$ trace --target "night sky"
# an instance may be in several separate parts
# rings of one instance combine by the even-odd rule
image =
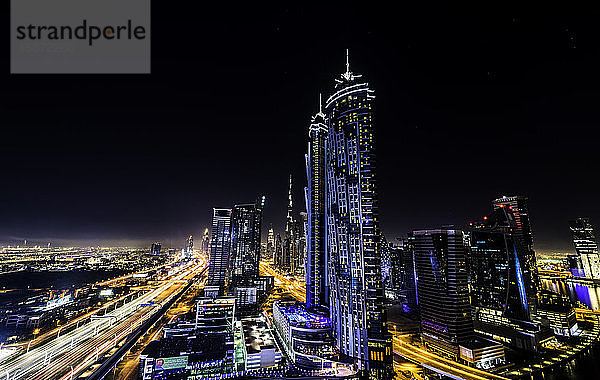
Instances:
[[[382,229],[390,240],[412,229],[465,224],[489,212],[491,199],[503,195],[528,195],[536,246],[540,252],[571,251],[567,219],[587,215],[600,224],[598,153],[600,109],[600,19],[598,13],[566,3],[554,9],[549,4],[529,9],[507,2],[459,7],[429,2],[402,2],[394,9],[368,1],[321,6],[244,2],[242,6],[227,2],[194,8],[189,1],[154,1],[152,25],[152,75],[9,75],[8,22],[2,50],[0,120],[0,242],[14,244],[23,241],[62,244],[144,244],[155,239],[178,247],[191,232],[197,237],[210,222],[211,208],[253,201],[260,193],[267,196],[264,225],[283,229],[289,172],[295,177],[295,205],[303,208],[304,160],[310,116],[318,110],[318,92],[331,93],[334,78],[344,71],[345,49],[350,48],[351,70],[364,75],[377,93],[377,153]],[[8,2],[4,2],[3,17],[8,21]]]

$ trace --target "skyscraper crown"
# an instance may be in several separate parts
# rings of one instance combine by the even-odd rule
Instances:
[[[340,77],[342,79],[335,79],[336,84],[335,87],[336,89],[348,86],[349,85],[354,83],[356,79],[362,77],[362,75],[355,74],[350,70],[349,55],[349,51],[350,50],[346,49],[346,72],[342,73]]]
[[[319,94],[319,112],[311,117],[311,124],[325,124],[325,114],[323,113],[322,96],[323,95]]]

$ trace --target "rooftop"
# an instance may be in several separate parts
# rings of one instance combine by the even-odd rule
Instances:
[[[314,313],[306,309],[306,304],[298,302],[292,303],[285,303],[277,302],[277,305],[282,313],[289,322],[291,326],[298,327],[320,329],[329,328],[331,325],[329,317],[327,316]]]
[[[247,352],[249,354],[259,353],[263,350],[273,349],[277,349],[274,338],[271,333],[265,322],[259,318],[247,318],[242,320],[242,322]]]

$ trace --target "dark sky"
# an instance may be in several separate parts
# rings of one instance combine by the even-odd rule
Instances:
[[[349,47],[353,71],[364,75],[377,93],[378,167],[382,228],[389,239],[413,229],[453,224],[460,226],[487,213],[492,199],[501,195],[523,194],[530,196],[530,210],[538,251],[570,250],[567,218],[587,215],[600,222],[598,155],[600,103],[600,20],[598,13],[564,2],[561,7],[542,6],[529,8],[508,2],[463,6],[422,2],[401,2],[395,9],[368,1],[316,6],[282,2],[274,6],[257,2],[207,4],[187,1],[154,1],[152,25],[152,75],[8,75],[8,22],[5,29],[0,88],[0,242],[15,243],[20,239],[39,242],[74,243],[124,242],[138,244],[156,239],[180,245],[187,234],[198,235],[210,221],[211,207],[251,201],[260,193],[268,196],[264,222],[280,229],[284,222],[288,173],[294,174],[296,205],[303,205],[301,189],[305,181],[303,162],[310,116],[316,111],[319,90],[329,94],[335,77],[344,70],[344,50]],[[3,17],[8,21],[8,2],[4,2]]]

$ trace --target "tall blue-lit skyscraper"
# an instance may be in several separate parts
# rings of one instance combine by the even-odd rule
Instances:
[[[533,323],[532,317],[535,313],[537,301],[536,292],[535,274],[530,266],[533,260],[530,256],[533,251],[529,243],[531,234],[525,204],[517,206],[494,201],[495,210],[479,222],[471,223],[471,251],[469,259],[469,278],[472,313],[475,332],[480,335],[499,340],[515,348],[533,351],[541,350],[544,342],[553,337],[550,330],[539,324]]]
[[[417,289],[421,319],[421,334],[423,343],[427,348],[440,354],[458,361],[460,352],[460,345],[466,343],[473,335],[473,324],[470,313],[469,294],[467,276],[466,253],[463,232],[459,230],[438,229],[432,230],[413,231],[414,261],[418,278]]]
[[[228,272],[229,257],[231,242],[231,209],[227,209],[213,208],[212,231],[210,245],[208,286],[214,287],[218,287],[218,292],[222,295],[224,290]]]
[[[372,377],[381,377],[388,373],[392,360],[391,339],[387,332],[383,307],[383,289],[381,273],[381,259],[377,205],[377,189],[375,164],[374,111],[374,93],[360,76],[352,73],[347,59],[346,70],[336,81],[334,92],[327,100],[324,111],[316,115],[311,122],[309,151],[307,155],[308,188],[306,192],[308,217],[308,252],[307,297],[313,305],[323,301],[322,283],[329,292],[328,303],[336,343],[341,355],[346,357]],[[327,262],[327,270],[323,271],[318,265],[323,262]],[[324,227],[322,223],[323,206],[320,202],[324,194]],[[324,240],[326,250],[319,249]]]
[[[530,308],[534,311],[537,305],[537,289],[540,287],[535,253],[533,247],[533,236],[528,207],[528,198],[525,196],[504,196],[493,201],[493,206],[494,210],[503,208],[509,210],[513,217],[514,221],[514,225],[512,233],[514,239],[519,248],[519,258],[523,276],[523,280],[526,285],[526,296]]]
[[[329,305],[327,285],[327,272],[325,218],[325,185],[326,181],[325,166],[327,130],[325,115],[322,111],[320,99],[320,111],[312,117],[309,133],[309,141],[308,152],[305,157],[306,162],[308,186],[305,190],[305,194],[307,209],[307,245],[306,274],[307,304],[308,308]]]

